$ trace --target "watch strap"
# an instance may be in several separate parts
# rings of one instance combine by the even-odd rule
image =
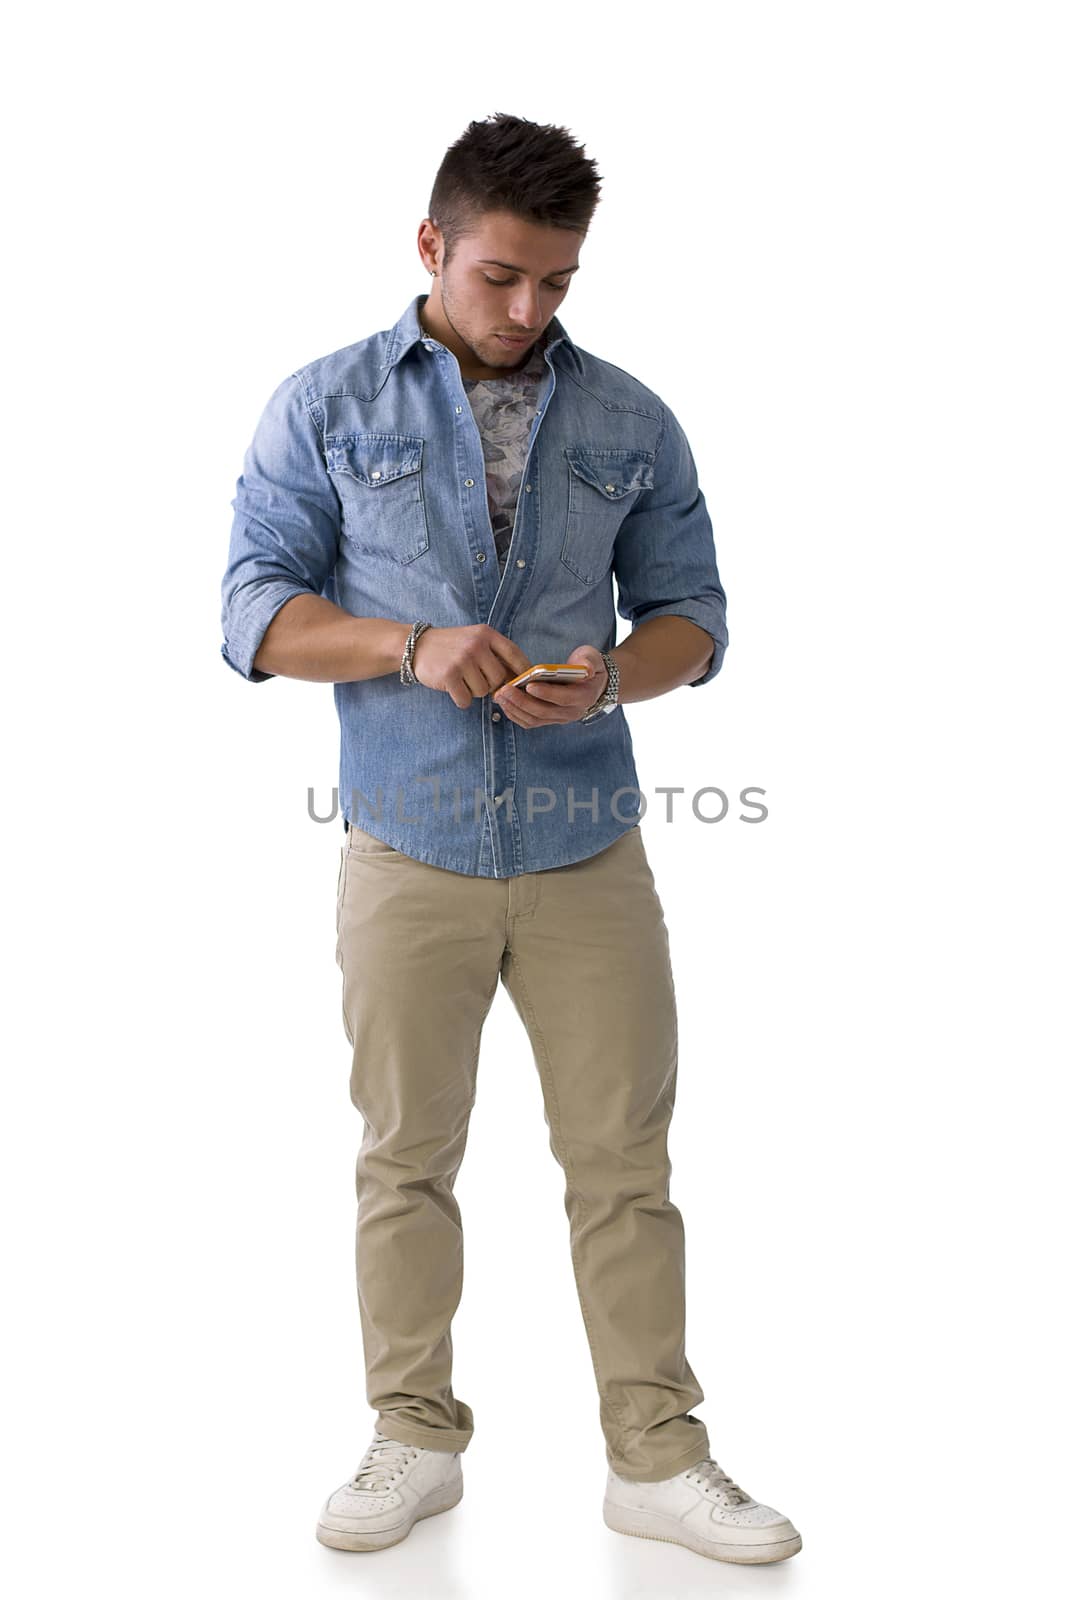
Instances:
[[[579,720],[583,722],[590,721],[604,714],[607,706],[614,706],[618,704],[618,666],[610,652],[600,651],[607,673],[608,681],[600,697]]]

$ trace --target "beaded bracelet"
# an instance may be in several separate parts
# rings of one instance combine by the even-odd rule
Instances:
[[[416,621],[409,632],[404,651],[400,671],[400,678],[402,683],[406,685],[416,685],[419,681],[415,676],[413,668],[413,656],[415,643],[424,631],[432,625],[427,621]]]

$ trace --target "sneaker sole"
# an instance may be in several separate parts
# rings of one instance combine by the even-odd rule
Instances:
[[[380,1529],[368,1532],[331,1526],[319,1520],[316,1530],[317,1540],[328,1547],[348,1551],[371,1551],[389,1547],[403,1541],[418,1521],[443,1513],[458,1504],[464,1493],[462,1480],[457,1484],[447,1484],[425,1497],[411,1517],[386,1529]]]
[[[766,1543],[739,1545],[706,1539],[695,1533],[679,1533],[676,1520],[656,1513],[616,1508],[606,1501],[603,1510],[604,1519],[608,1527],[621,1534],[679,1544],[705,1557],[737,1564],[767,1564],[785,1560],[802,1549],[802,1539],[799,1533],[780,1540]]]

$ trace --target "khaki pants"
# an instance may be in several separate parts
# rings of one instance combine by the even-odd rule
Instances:
[[[464,875],[410,858],[354,825],[342,844],[337,899],[337,959],[343,975],[343,1023],[353,1050],[350,1095],[365,1122],[356,1168],[356,1268],[368,1398],[383,1434],[404,1442],[444,1450],[465,1450],[474,1430],[471,1408],[453,1395],[451,1323],[460,1300],[463,1257],[462,1219],[453,1191],[467,1139],[483,1025],[501,977],[528,1033],[541,1080],[551,1152],[563,1168],[573,1267],[600,1399],[600,1419],[609,1465],[625,1478],[653,1480],[670,1477],[709,1453],[705,1425],[688,1412],[705,1398],[684,1352],[685,1306],[683,1220],[669,1196],[668,1136],[676,1085],[677,1025],[667,932],[638,824],[606,849],[578,863],[497,880]]]

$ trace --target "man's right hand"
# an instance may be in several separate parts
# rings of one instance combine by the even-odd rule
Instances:
[[[458,708],[468,708],[474,699],[490,695],[504,683],[534,664],[515,643],[487,624],[428,628],[416,640],[411,665],[419,684],[448,693]]]

